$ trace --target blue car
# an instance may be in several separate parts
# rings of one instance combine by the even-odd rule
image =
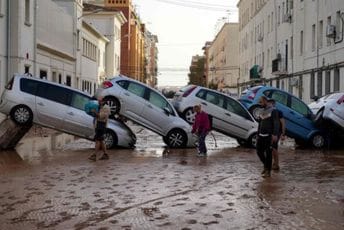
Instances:
[[[259,102],[260,97],[263,96],[274,99],[276,102],[276,108],[282,112],[285,119],[286,125],[286,135],[292,138],[294,138],[297,144],[310,144],[317,148],[321,148],[325,146],[326,142],[325,134],[320,130],[316,126],[313,120],[314,115],[308,106],[302,101],[300,99],[289,93],[274,87],[264,86],[255,86],[244,91],[239,100],[249,111],[255,119],[257,119],[261,109]]]

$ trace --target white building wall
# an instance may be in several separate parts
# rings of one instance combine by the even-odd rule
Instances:
[[[6,72],[7,64],[7,57],[6,59],[7,53],[7,12],[6,14],[7,8],[7,1],[1,0],[0,1],[0,95],[1,95],[4,88],[3,86],[6,84],[7,80],[7,70]]]

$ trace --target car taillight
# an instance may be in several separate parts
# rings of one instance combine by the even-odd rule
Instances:
[[[104,81],[102,85],[103,88],[106,89],[111,87],[114,85],[109,81]]]
[[[191,92],[197,87],[195,86],[193,87],[192,87],[183,93],[182,97],[186,97],[191,94]]]
[[[344,95],[337,100],[337,104],[339,104],[344,103]]]
[[[5,89],[10,90],[12,90],[13,85],[14,81],[14,76],[7,84],[5,87]]]

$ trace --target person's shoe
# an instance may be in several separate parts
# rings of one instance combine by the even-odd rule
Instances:
[[[278,171],[280,169],[279,165],[274,164],[273,166],[272,164],[272,170],[274,170]]]
[[[101,160],[108,160],[109,158],[109,157],[107,153],[105,153],[98,159]]]
[[[96,154],[92,154],[88,159],[92,161],[96,161]]]
[[[267,169],[264,168],[262,172],[261,171],[261,175],[264,175],[267,170]]]
[[[271,172],[268,170],[266,170],[264,174],[263,173],[262,177],[265,178],[271,177]]]

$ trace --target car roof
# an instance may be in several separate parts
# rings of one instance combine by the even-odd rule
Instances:
[[[201,86],[197,86],[198,88],[203,89],[214,92],[215,93],[217,93],[230,98],[235,100],[238,101],[237,99],[229,95],[216,90]]]
[[[86,96],[93,97],[88,93],[75,88],[61,84],[45,79],[41,79],[37,77],[31,76],[24,74],[25,75],[17,74],[13,76],[16,78],[24,79],[22,78],[33,80],[50,84],[60,87],[68,89],[85,95]]]

